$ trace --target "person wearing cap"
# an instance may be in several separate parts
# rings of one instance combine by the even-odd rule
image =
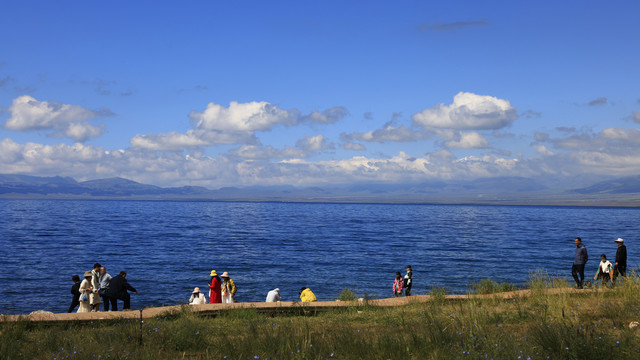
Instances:
[[[210,274],[211,278],[209,285],[210,290],[209,294],[210,304],[217,303],[222,303],[221,286],[222,282],[220,278],[217,274],[216,270],[212,270]]]
[[[237,289],[233,280],[229,276],[228,272],[225,272],[221,275],[222,281],[221,293],[222,297],[222,303],[234,303],[234,297],[236,293]]]
[[[266,302],[274,302],[281,301],[280,290],[279,288],[276,288],[268,292],[266,299]]]
[[[189,300],[189,304],[191,305],[195,305],[206,304],[207,302],[205,295],[200,292],[200,288],[199,287],[195,287]]]
[[[406,274],[404,277],[403,286],[405,290],[405,296],[409,296],[411,295],[412,283],[412,267],[409,265],[407,265],[406,270]]]
[[[574,241],[576,246],[574,262],[572,268],[572,275],[576,283],[576,288],[581,289],[583,288],[584,276],[584,269],[586,264],[588,260],[588,254],[586,248],[582,242],[580,237],[576,237]]]
[[[90,297],[93,292],[93,288],[91,284],[92,278],[92,272],[87,270],[84,274],[84,279],[81,283],[79,289],[80,295],[79,299],[80,303],[79,307],[77,311],[78,313],[91,312]]]
[[[309,288],[303,287],[302,287],[300,292],[300,296],[301,302],[313,302],[317,301],[317,299],[313,292]]]
[[[615,241],[618,247],[616,253],[615,264],[614,266],[613,277],[614,284],[618,275],[626,277],[627,257],[627,251],[623,238],[619,238]]]

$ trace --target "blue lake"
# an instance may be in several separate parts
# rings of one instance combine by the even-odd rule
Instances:
[[[207,288],[210,270],[228,271],[238,286],[237,301],[263,301],[269,290],[279,286],[284,300],[296,300],[300,286],[310,287],[320,300],[334,300],[342,288],[352,288],[361,296],[390,297],[395,272],[410,264],[414,270],[414,294],[428,293],[433,285],[446,286],[454,293],[464,293],[471,282],[489,278],[521,285],[527,280],[530,271],[541,269],[569,278],[574,251],[573,238],[581,235],[590,255],[586,276],[593,277],[602,252],[614,258],[616,249],[613,239],[624,237],[629,253],[629,267],[637,267],[640,259],[636,250],[640,208],[618,208],[495,206],[280,203],[23,200],[0,200],[0,313],[25,313],[41,309],[57,312],[65,312],[71,300],[71,276],[89,270],[95,262],[101,262],[114,277],[121,270],[127,270],[129,282],[141,292],[132,296],[132,308],[185,303],[194,287]]]

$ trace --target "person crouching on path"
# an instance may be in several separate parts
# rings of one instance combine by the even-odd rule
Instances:
[[[81,296],[79,289],[81,284],[80,279],[78,275],[72,275],[72,280],[74,283],[71,288],[71,293],[73,296],[71,304],[68,310],[68,313],[70,313],[74,310],[76,306],[80,305],[79,297]]]
[[[210,290],[209,294],[210,302],[211,304],[216,303],[222,303],[221,286],[222,283],[220,278],[217,274],[216,270],[212,270],[210,274],[211,278],[209,285]]]
[[[313,292],[309,288],[303,287],[302,287],[300,292],[300,296],[301,302],[313,302],[317,301],[317,299]]]
[[[403,286],[405,290],[405,296],[409,296],[411,295],[412,281],[412,269],[410,265],[409,264],[406,268],[407,273],[404,277]]]
[[[576,288],[581,289],[583,288],[584,276],[584,269],[586,264],[588,260],[588,255],[586,247],[583,245],[580,237],[576,237],[574,241],[576,246],[574,262],[572,268],[572,275],[576,283]]]
[[[606,286],[609,280],[613,281],[613,270],[612,265],[607,259],[605,254],[601,254],[601,261],[598,270],[596,274],[595,279],[600,279],[602,282],[602,286]]]
[[[77,313],[91,312],[90,298],[93,289],[91,285],[92,275],[91,271],[84,272],[84,279],[81,283],[79,289],[80,295],[79,299],[80,305],[78,309]]]
[[[615,282],[618,276],[626,277],[627,259],[627,251],[623,238],[619,238],[615,241],[618,247],[616,253],[615,263],[613,275],[613,282]]]
[[[402,296],[403,290],[403,283],[404,281],[400,272],[396,272],[396,276],[394,280],[393,286],[393,290],[394,296],[399,297],[397,296]]]
[[[281,301],[280,289],[278,288],[276,288],[268,292],[266,299],[266,302],[274,302]]]
[[[234,303],[234,297],[236,293],[237,289],[233,280],[229,276],[228,272],[225,272],[221,275],[222,281],[221,293],[222,297],[222,303]]]
[[[195,305],[206,304],[207,302],[205,295],[200,292],[200,288],[199,287],[195,287],[189,300],[189,304],[191,305]]]
[[[127,290],[132,291],[138,294],[138,291],[130,285],[126,279],[127,272],[121,271],[119,274],[111,279],[109,286],[105,292],[106,297],[110,300],[111,308],[114,311],[118,311],[117,306],[117,300],[121,300],[124,301],[123,309],[126,310],[130,309],[130,295]]]

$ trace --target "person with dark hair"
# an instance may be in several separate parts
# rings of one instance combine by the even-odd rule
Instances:
[[[404,282],[402,276],[400,272],[396,272],[396,276],[394,280],[393,287],[393,292],[395,297],[401,296],[403,292],[403,284]]]
[[[108,299],[104,294],[109,286],[112,276],[106,272],[106,267],[102,266],[100,269],[99,283],[99,287],[98,294],[102,297],[103,307],[104,311],[109,311],[109,305],[110,301]]]
[[[80,279],[78,275],[72,275],[72,280],[74,283],[71,288],[71,293],[73,296],[71,304],[68,310],[68,313],[72,313],[75,308],[75,307],[80,305],[79,296],[80,298],[80,290],[79,292],[80,284]]]
[[[605,286],[607,285],[609,280],[613,280],[613,271],[612,265],[607,259],[606,255],[602,253],[601,260],[598,270],[594,279],[599,279],[602,281],[602,285]]]
[[[209,285],[210,290],[209,297],[211,304],[216,303],[222,303],[222,294],[221,296],[222,283],[221,279],[217,274],[216,270],[212,270],[210,274],[211,278]]]
[[[588,260],[588,255],[587,250],[582,241],[580,237],[576,237],[574,241],[575,245],[576,245],[574,262],[572,268],[572,275],[576,283],[576,288],[581,289],[583,288],[584,276],[584,269],[586,264]]]
[[[132,291],[138,294],[138,291],[134,288],[127,282],[126,277],[127,273],[125,271],[121,271],[119,274],[111,279],[109,286],[103,294],[109,299],[112,311],[118,311],[117,306],[117,300],[121,300],[124,301],[123,309],[126,310],[130,309],[130,295],[127,290]]]
[[[299,293],[301,301],[302,302],[313,302],[317,301],[317,299],[314,293],[310,289],[306,287],[302,287]]]
[[[408,264],[406,268],[407,273],[404,277],[403,286],[405,290],[405,296],[409,296],[411,295],[412,283],[412,267]]]
[[[89,297],[92,312],[96,312],[99,311],[100,305],[102,301],[98,292],[100,285],[99,276],[100,278],[100,268],[102,267],[100,263],[95,263],[92,271],[91,269],[92,278],[91,280],[92,292]]]
[[[615,241],[618,247],[616,253],[615,264],[613,274],[613,282],[615,282],[618,276],[626,277],[627,259],[627,251],[623,238],[619,238]]]

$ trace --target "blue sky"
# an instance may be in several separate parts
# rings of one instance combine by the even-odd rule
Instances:
[[[5,2],[0,7],[0,161],[1,173],[71,176],[79,180],[117,176],[164,186],[201,185],[210,187],[289,184],[299,186],[354,183],[394,183],[507,176],[570,179],[577,175],[592,179],[640,174],[640,46],[639,3],[632,1],[598,2],[594,1],[538,2],[534,5],[503,1],[399,2],[276,2],[190,2],[183,4],[164,2],[40,2]]]

